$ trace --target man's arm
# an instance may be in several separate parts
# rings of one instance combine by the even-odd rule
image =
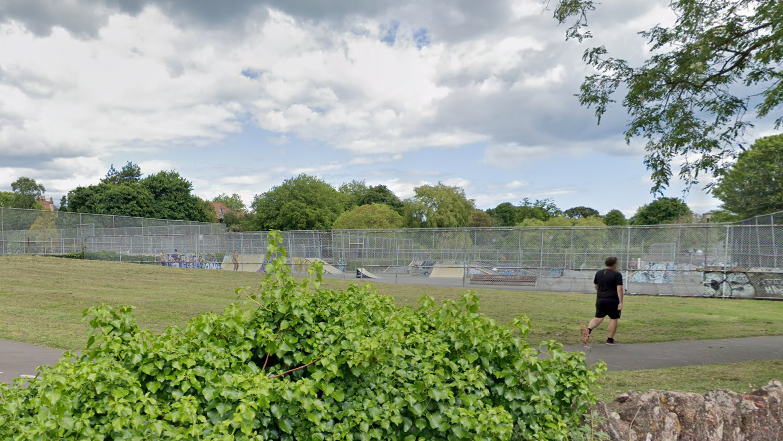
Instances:
[[[623,305],[624,289],[622,285],[617,287],[617,291],[619,299],[619,301],[618,310],[622,310]]]

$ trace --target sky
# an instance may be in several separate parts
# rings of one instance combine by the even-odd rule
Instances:
[[[174,169],[193,182],[195,193],[208,200],[222,193],[239,193],[246,202],[299,172],[316,175],[336,186],[355,179],[386,185],[403,198],[411,196],[416,185],[440,183],[462,186],[480,209],[525,199],[553,198],[562,209],[584,205],[605,212],[617,208],[629,215],[651,199],[649,174],[643,164],[643,141],[625,142],[622,132],[628,120],[620,107],[612,108],[598,126],[592,110],[580,107],[575,96],[585,75],[590,73],[580,58],[587,45],[565,40],[565,28],[557,24],[541,0],[330,0],[236,0],[220,2],[209,0],[0,0],[0,191],[21,175],[37,179],[55,200],[77,186],[97,183],[113,163],[118,168],[130,160],[140,165],[144,174]],[[595,45],[605,44],[614,55],[641,61],[647,51],[638,30],[673,20],[664,0],[605,0],[590,20]],[[719,204],[699,188],[693,188],[685,199],[696,212],[706,212]],[[682,197],[684,187],[676,182],[665,195]]]

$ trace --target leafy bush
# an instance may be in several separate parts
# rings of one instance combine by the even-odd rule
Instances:
[[[512,328],[501,326],[478,312],[478,299],[473,293],[437,306],[432,298],[423,298],[417,308],[396,307],[391,297],[376,294],[370,287],[352,286],[342,292],[320,288],[320,268],[311,267],[312,280],[297,283],[286,269],[285,250],[278,248],[279,235],[273,234],[269,246],[270,270],[257,291],[238,289],[248,301],[228,307],[223,315],[205,314],[191,320],[184,329],[173,327],[158,335],[138,328],[129,306],[92,308],[85,313],[90,326],[87,348],[80,354],[68,353],[55,367],[44,367],[25,389],[20,379],[10,386],[0,385],[0,439],[54,439],[155,440],[159,439],[252,440],[565,440],[580,424],[581,418],[595,398],[589,389],[598,373],[587,368],[582,354],[563,352],[557,344],[548,342],[546,358],[526,342],[528,320],[516,319]]]

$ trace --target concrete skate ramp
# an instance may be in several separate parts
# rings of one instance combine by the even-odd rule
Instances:
[[[429,277],[436,278],[463,278],[465,273],[465,269],[463,265],[449,264],[435,264],[432,269],[430,273]]]
[[[379,279],[379,277],[371,273],[365,269],[363,268],[358,268],[357,270],[359,278],[375,279]]]
[[[238,271],[249,272],[257,272],[260,268],[264,261],[266,255],[260,254],[237,254],[237,262],[239,266]],[[230,252],[225,254],[221,267],[224,270],[234,271],[235,265]]]
[[[330,264],[329,264],[321,259],[316,258],[314,259],[307,259],[309,263],[318,262],[322,262],[325,274],[332,275],[340,275],[344,274],[344,272],[339,270],[339,269]]]

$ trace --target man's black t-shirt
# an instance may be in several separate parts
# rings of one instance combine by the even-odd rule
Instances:
[[[594,279],[594,284],[598,286],[597,295],[599,301],[611,301],[619,303],[619,298],[617,290],[617,286],[622,286],[623,282],[621,273],[610,269],[604,269],[597,272]]]

